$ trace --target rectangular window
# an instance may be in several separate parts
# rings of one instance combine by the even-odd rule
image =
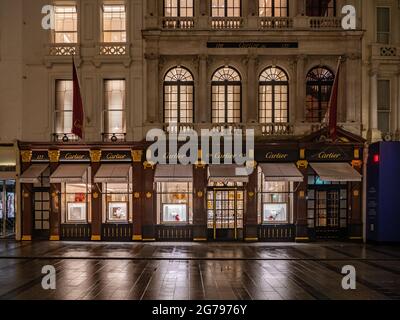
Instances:
[[[285,181],[266,181],[263,172],[259,166],[258,171],[258,210],[259,223],[266,224],[289,223],[293,202],[293,183]]]
[[[158,217],[158,222],[161,224],[185,224],[192,223],[192,211],[193,205],[192,182],[159,182],[157,185],[157,206],[159,214]]]
[[[391,105],[390,101],[391,97],[390,86],[390,80],[379,80],[378,83],[378,128],[383,134],[390,133],[390,119]]]
[[[55,123],[54,130],[54,134],[57,140],[62,140],[65,136],[70,140],[76,140],[79,138],[71,133],[72,129],[73,105],[73,81],[69,80],[56,80],[55,87],[55,108],[54,119]]]
[[[377,42],[380,43],[385,44],[389,44],[390,42],[390,8],[382,7],[378,7],[377,10]]]
[[[127,41],[126,24],[126,7],[122,3],[117,5],[103,5],[103,31],[102,29],[103,37],[103,42],[107,42],[107,43],[111,42],[122,43]]]
[[[77,21],[77,11],[75,6],[55,6],[54,11],[55,26],[54,35],[54,43],[61,43],[68,44],[70,43],[74,44],[78,42]]]
[[[89,168],[85,175],[86,183],[71,183],[65,182],[61,184],[61,195],[63,218],[63,223],[72,224],[74,223],[79,224],[84,224],[90,222],[91,212],[91,199],[90,168]]]
[[[241,0],[212,0],[212,4],[211,11],[212,17],[240,17],[241,15]]]
[[[288,17],[288,0],[259,0],[259,16],[262,17]]]
[[[104,134],[106,139],[115,138],[122,141],[125,137],[126,131],[126,85],[125,80],[104,80],[104,92],[105,96],[104,101]]]
[[[307,16],[314,17],[332,17],[336,16],[336,0],[306,0],[306,12]]]
[[[164,0],[164,16],[167,17],[193,17],[194,15],[194,11],[193,0]]]
[[[103,186],[104,197],[103,198],[103,204],[105,220],[108,223],[127,223],[128,221],[132,221],[132,200],[131,196],[132,190],[132,183],[104,183]]]

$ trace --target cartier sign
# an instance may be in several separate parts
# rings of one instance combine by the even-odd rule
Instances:
[[[131,151],[127,151],[123,150],[124,151],[102,151],[102,161],[106,161],[104,162],[111,161],[116,161],[114,162],[123,161],[132,161],[132,158]]]
[[[260,163],[267,162],[296,162],[298,159],[298,150],[296,149],[291,150],[289,149],[287,150],[273,149],[266,147],[256,147],[255,154],[255,160]]]
[[[316,150],[307,150],[306,152],[306,156],[307,160],[312,161],[318,161],[322,162],[327,161],[349,161],[353,160],[353,148],[349,147],[329,147],[321,150],[322,149]]]
[[[90,156],[89,151],[61,151],[60,156],[60,161],[68,161],[66,162],[73,161],[80,162],[84,161],[85,162],[90,161]]]

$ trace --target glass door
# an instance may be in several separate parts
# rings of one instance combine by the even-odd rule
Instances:
[[[244,198],[244,191],[232,188],[227,189],[214,189],[208,192],[208,222],[209,238],[216,240],[221,240],[225,241],[234,240],[242,239],[243,230]]]
[[[34,220],[33,230],[35,238],[41,238],[45,239],[49,238],[50,234],[50,224],[49,220],[50,212],[50,194],[49,189],[45,188],[34,188],[33,208]]]
[[[4,180],[0,182],[0,237],[9,237],[15,234],[15,218],[16,214],[15,211],[15,180]]]

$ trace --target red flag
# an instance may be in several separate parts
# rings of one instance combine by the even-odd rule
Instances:
[[[333,86],[328,106],[327,114],[328,118],[328,137],[333,141],[335,141],[337,137],[337,122],[338,100],[338,96],[339,80],[340,72],[341,58],[339,58],[337,69]]]
[[[79,137],[79,138],[83,139],[83,130],[84,116],[84,112],[82,98],[80,90],[79,81],[74,60],[73,61],[73,118],[72,133]]]

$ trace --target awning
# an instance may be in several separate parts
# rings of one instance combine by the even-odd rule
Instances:
[[[301,173],[293,163],[270,163],[266,164],[259,164],[264,174],[265,181],[282,181],[297,182],[301,182],[305,179]]]
[[[216,183],[220,182],[224,183],[231,182],[237,182],[246,183],[250,180],[246,173],[246,169],[244,166],[240,166],[232,164],[233,165],[220,164],[222,165],[209,165],[209,182],[213,182]]]
[[[322,181],[345,182],[358,182],[362,181],[362,177],[350,164],[346,163],[310,163],[311,166],[320,178]]]
[[[155,173],[155,182],[191,182],[193,179],[193,167],[190,165],[157,165]]]
[[[86,173],[89,166],[88,164],[61,164],[56,170],[50,177],[50,183],[61,183],[65,182],[74,183],[86,183],[87,177]]]
[[[27,183],[31,184],[40,183],[39,178],[42,174],[48,167],[48,164],[32,164],[26,171],[25,170],[21,176],[20,181],[22,183]]]
[[[94,183],[129,183],[129,173],[131,168],[131,164],[102,164],[94,178]]]
[[[0,171],[0,180],[15,180],[16,178],[16,172],[14,171]]]

